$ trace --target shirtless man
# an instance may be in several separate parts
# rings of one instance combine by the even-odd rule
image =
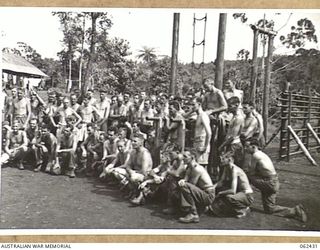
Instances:
[[[208,161],[210,149],[210,142],[212,134],[210,126],[210,120],[208,115],[203,111],[202,106],[202,97],[198,97],[193,100],[193,111],[196,112],[197,116],[195,126],[194,148],[196,149],[197,155],[196,161],[201,165],[205,166],[208,165]]]
[[[101,120],[101,118],[99,112],[96,107],[90,104],[90,102],[89,95],[86,95],[83,100],[83,106],[80,107],[78,111],[82,120],[81,120],[79,140],[82,141],[83,141],[86,139],[87,135],[87,124],[94,122],[95,118],[97,118],[97,120]]]
[[[181,147],[176,144],[169,144],[165,150],[169,151],[170,161],[170,166],[167,170],[167,173],[165,181],[161,186],[162,190],[167,193],[168,197],[167,198],[166,207],[161,211],[165,214],[175,214],[180,206],[180,190],[177,182],[185,177],[186,169],[186,165],[183,159],[183,155],[181,152]]]
[[[99,136],[95,129],[95,124],[91,123],[87,123],[86,126],[87,136],[85,140],[81,143],[79,149],[81,149],[80,160],[82,167],[79,171],[80,173],[82,170],[86,170],[88,174],[92,169],[90,168],[94,161],[97,161],[99,157],[98,156],[92,149],[91,147],[96,144],[98,140],[98,136]]]
[[[115,116],[113,115],[120,116],[126,117],[128,112],[127,110],[127,106],[124,103],[124,99],[122,95],[119,95],[117,98],[117,104],[114,105],[110,112],[110,115]]]
[[[183,223],[198,223],[199,221],[198,209],[203,209],[207,206],[213,202],[215,195],[215,189],[210,177],[204,167],[197,163],[196,158],[196,152],[190,151],[185,151],[184,154],[184,161],[187,165],[186,174],[184,178],[178,182],[180,188],[181,198],[181,210],[186,212],[188,214],[184,217],[180,217],[179,221]]]
[[[135,120],[141,116],[140,113],[140,98],[138,94],[135,94],[133,98],[133,102],[130,106],[128,110],[128,121],[132,124]]]
[[[169,132],[166,144],[175,143],[179,145],[183,150],[185,146],[184,143],[184,139],[185,122],[184,118],[179,112],[180,106],[178,102],[177,101],[173,101],[169,103],[169,116],[166,116],[166,127]],[[167,145],[164,145],[164,149],[165,147]],[[178,119],[179,122],[177,122]],[[172,121],[173,120],[174,120],[176,121]]]
[[[103,156],[102,161],[104,161],[104,166],[106,166],[110,163],[115,159],[118,152],[117,142],[119,139],[117,136],[117,128],[115,127],[109,127],[108,130],[107,134],[107,138],[104,143],[103,148]]]
[[[86,97],[87,96],[89,100],[89,105],[94,105],[97,100],[93,97],[94,91],[93,89],[88,89]]]
[[[39,130],[38,125],[37,118],[33,117],[35,118],[31,118],[28,128],[26,129],[26,133],[28,141],[28,151],[29,151],[28,155],[32,156],[32,160],[35,160],[32,165],[35,166],[34,171],[37,172],[41,169],[42,165],[42,161],[39,152],[39,147],[38,147],[40,140],[41,135]]]
[[[77,112],[74,111],[70,106],[70,101],[68,97],[64,97],[63,102],[63,106],[58,108],[53,115],[50,116],[51,121],[54,126],[58,128],[62,126],[62,127],[67,125],[66,118],[70,116],[72,116],[76,117],[76,121],[74,125],[75,126],[76,126],[80,123],[82,119]],[[57,116],[59,117],[59,121],[57,125],[53,118],[54,117]],[[59,136],[58,133],[57,131],[57,136]],[[61,134],[61,130],[60,128],[60,132]]]
[[[300,204],[296,206],[291,208],[277,205],[276,200],[280,185],[277,173],[271,160],[268,155],[263,152],[259,150],[258,145],[259,144],[257,140],[250,141],[246,141],[245,148],[248,153],[252,154],[252,168],[249,173],[249,177],[251,184],[260,190],[264,211],[269,214],[272,214],[277,216],[290,218],[294,218],[303,222],[307,222],[307,216],[305,212],[304,207]]]
[[[130,156],[130,152],[125,149],[125,142],[121,139],[117,141],[118,152],[116,156],[112,162],[105,167],[99,177],[100,178],[104,178],[107,176],[112,174],[116,179],[120,181],[121,184],[126,184],[126,172],[125,167],[128,161]]]
[[[42,116],[41,118],[42,112],[41,114],[42,108],[44,108],[46,104],[45,103],[42,99],[36,92],[37,91],[31,90],[30,93],[30,100],[31,114],[31,118],[36,118],[38,122],[41,122],[42,120]]]
[[[250,210],[250,206],[251,206],[254,200],[252,195],[253,191],[251,187],[247,176],[242,169],[237,166],[233,163],[233,159],[231,155],[227,153],[228,154],[222,155],[220,160],[223,167],[223,172],[220,180],[216,185],[216,197],[213,203],[209,207],[209,212],[216,216],[234,216],[238,218],[245,217]]]
[[[23,129],[26,129],[29,123],[29,121],[31,117],[31,110],[30,101],[25,97],[24,90],[20,88],[19,88],[17,94],[18,92],[18,96],[17,98],[13,103],[13,120],[15,120],[19,121],[21,127],[19,128]]]
[[[144,103],[147,98],[146,92],[145,91],[141,91],[139,96],[140,102],[139,110],[142,111],[144,108]]]
[[[110,112],[110,102],[106,95],[106,93],[104,90],[100,90],[100,100],[96,101],[95,106],[97,109],[98,113],[101,118],[99,122],[98,120],[98,124],[100,127],[101,131],[107,132],[107,123]]]
[[[76,137],[72,132],[72,126],[68,125],[67,125],[63,127],[62,133],[57,139],[57,147],[56,151],[59,157],[61,158],[64,171],[65,175],[70,176],[68,177],[73,178],[75,177],[75,173],[74,171],[76,166],[75,164],[76,150],[78,142],[77,138]]]
[[[41,136],[39,145],[37,145],[39,148],[39,157],[40,161],[46,164],[45,171],[45,172],[50,173],[56,161],[57,138],[51,133],[50,134],[50,129],[48,125],[44,124],[42,125],[41,126]],[[36,173],[39,170],[40,171],[41,166],[39,169],[35,169]]]
[[[203,110],[209,115],[215,115],[227,110],[228,106],[222,91],[214,86],[214,80],[210,78],[209,78],[204,81],[204,82],[203,86],[206,92],[205,93],[202,106],[203,106]]]
[[[213,177],[217,179],[218,175],[218,150],[217,150],[224,140],[226,133],[226,123],[228,119],[227,115],[225,111],[227,110],[228,106],[222,91],[214,86],[214,80],[211,78],[209,78],[204,81],[203,86],[205,92],[202,105],[205,112],[209,115],[212,134],[210,145],[210,149],[208,169],[209,174]]]
[[[243,105],[243,111],[245,116],[244,121],[244,123],[240,137],[242,144],[244,145],[246,141],[250,140],[254,139],[252,138],[258,139],[259,133],[259,124],[257,118],[254,116],[253,112],[254,108],[254,104],[251,102],[244,102]],[[245,151],[244,154],[243,164],[242,168],[246,173],[250,167],[251,161],[251,155]]]
[[[144,107],[140,114],[141,123],[141,127],[140,128],[142,132],[147,133],[149,129],[153,126],[154,122],[149,120],[147,120],[147,118],[151,118],[155,117],[156,111],[152,108],[151,103],[152,102],[148,99],[145,99],[144,102]]]
[[[168,173],[167,171],[171,168],[170,163],[171,161],[169,152],[165,151],[160,154],[160,164],[149,172],[145,180],[139,185],[138,190],[139,188],[139,193],[137,197],[132,200],[131,199],[131,203],[138,206],[144,204],[146,198],[150,198],[155,195],[155,193],[161,189],[161,184],[165,182]]]
[[[5,146],[4,151],[10,156],[9,160],[15,163],[17,163],[17,167],[21,170],[25,169],[24,168],[23,163],[22,163],[27,152],[28,148],[27,149],[28,143],[27,137],[25,131],[19,130],[19,123],[18,121],[14,121],[12,127],[12,131],[8,132]]]
[[[53,114],[55,114],[57,115],[56,112],[58,108],[56,104],[56,94],[54,91],[50,90],[48,90],[48,102],[45,106],[44,104],[44,109],[43,114],[44,114],[43,118],[43,122],[49,125],[50,129],[51,132],[55,134],[57,129],[52,122],[51,118],[52,116],[54,120],[56,124],[57,120],[57,116],[55,117],[53,117]]]
[[[131,140],[127,138],[128,131],[127,127],[123,126],[119,128],[118,133],[119,139],[123,141],[125,144],[125,151],[129,151],[129,153],[132,149],[132,144]]]
[[[228,101],[230,98],[235,96],[239,98],[240,102],[240,108],[242,107],[243,95],[243,91],[238,89],[236,89],[235,84],[233,81],[234,80],[230,77],[226,77],[224,80],[224,86],[223,93],[225,97],[226,100]]]
[[[11,91],[11,96],[7,97],[5,101],[5,119],[9,121],[10,123],[10,125],[12,125],[13,117],[13,105],[14,103],[17,99],[17,90],[16,88],[12,88]]]
[[[239,98],[234,96],[235,97],[231,97],[228,101],[229,112],[233,114],[233,116],[230,122],[225,140],[219,148],[220,153],[226,146],[226,152],[229,152],[233,154],[234,160],[235,165],[242,167],[243,161],[243,147],[240,138],[244,122],[244,118],[240,112],[238,110],[240,102]]]
[[[80,106],[81,105],[77,102],[78,100],[78,98],[76,94],[74,93],[73,92],[70,96],[70,100],[71,104],[70,107],[76,112],[78,112],[78,110]]]
[[[255,135],[258,137],[259,145],[262,149],[265,145],[264,128],[262,115],[254,108],[252,112],[253,114],[256,118],[258,122],[258,133]]]
[[[138,192],[138,187],[145,179],[145,178],[151,170],[153,166],[152,158],[150,153],[143,145],[143,139],[139,137],[134,137],[132,140],[132,146],[133,150],[131,151],[129,159],[127,163],[125,164],[126,176],[128,183],[128,187],[130,192],[128,198],[134,199]]]
[[[254,105],[252,102],[244,102],[243,105],[243,111],[245,116],[244,121],[244,123],[240,137],[242,141],[245,141],[250,140],[258,134],[259,134],[259,126],[258,121],[254,114],[253,115]]]
[[[123,96],[124,98],[124,104],[126,107],[128,113],[130,107],[132,104],[130,100],[130,94],[129,92],[125,92]]]

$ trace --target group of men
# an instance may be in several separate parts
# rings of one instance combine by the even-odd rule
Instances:
[[[308,219],[301,204],[291,208],[277,205],[275,200],[279,190],[279,180],[272,161],[260,148],[263,144],[263,122],[260,114],[256,111],[253,103],[244,100],[242,91],[235,88],[234,80],[230,76],[224,80],[224,90],[214,87],[214,80],[210,78],[206,79],[203,84],[204,93],[198,94],[187,100],[163,94],[147,96],[145,92],[133,95],[125,93],[109,97],[101,90],[99,99],[95,99],[93,90],[89,89],[85,95],[79,96],[75,93],[66,96],[49,90],[47,103],[34,90],[12,89],[11,95],[6,98],[3,114],[1,163],[16,166],[22,170],[29,163],[35,172],[42,171],[58,175],[63,174],[73,178],[77,175],[96,176],[110,184],[117,185],[133,205],[141,205],[155,197],[162,197],[166,205],[163,213],[184,213],[178,220],[183,223],[199,222],[199,213],[208,213],[214,216],[233,216],[239,218],[247,216],[254,201],[252,185],[260,191],[264,210],[267,213],[298,219],[304,222]]]

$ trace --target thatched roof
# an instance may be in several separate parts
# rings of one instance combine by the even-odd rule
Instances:
[[[30,77],[40,78],[41,77],[49,77],[39,69],[30,63],[22,57],[18,55],[3,52],[2,55],[2,68],[3,72],[11,74],[20,75]]]

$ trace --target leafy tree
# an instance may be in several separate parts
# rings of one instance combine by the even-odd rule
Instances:
[[[96,80],[98,88],[103,88],[106,86],[108,86],[114,90],[120,92],[127,90],[134,90],[133,83],[137,73],[136,66],[132,60],[128,60],[126,57],[130,55],[129,47],[129,43],[123,39],[117,38],[112,39],[99,41],[97,48],[97,55],[96,60],[94,63],[93,76]]]
[[[249,59],[250,52],[249,51],[245,49],[241,49],[237,54],[237,59],[238,59],[242,61],[248,61]]]
[[[280,36],[280,41],[281,39],[282,44],[286,45],[287,48],[293,48],[293,49],[302,47],[306,44],[307,40],[309,42],[313,42],[317,43],[317,37],[315,33],[316,31],[314,24],[309,19],[305,18],[297,21],[297,26],[292,26],[291,28],[291,32],[285,36]]]
[[[234,13],[233,16],[234,19],[236,19],[240,18],[240,20],[242,23],[246,23],[248,19],[246,15],[246,13]]]
[[[137,56],[138,59],[142,59],[145,62],[150,65],[155,59],[156,61],[157,55],[155,53],[155,48],[147,47],[148,46],[143,46],[142,49],[139,50],[139,54]]]

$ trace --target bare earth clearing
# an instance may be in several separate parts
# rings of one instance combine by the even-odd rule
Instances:
[[[220,230],[224,229],[233,230],[298,230],[305,230],[320,231],[320,217],[319,213],[320,201],[319,191],[320,175],[320,167],[313,167],[302,155],[300,158],[292,159],[290,163],[281,161],[276,163],[281,183],[281,187],[278,201],[279,205],[292,206],[301,203],[305,206],[309,219],[306,225],[298,221],[264,214],[262,208],[260,194],[255,192],[255,200],[252,211],[246,218],[239,219],[233,218],[216,218],[203,214],[198,224],[185,225],[178,222],[174,216],[164,215],[160,212],[164,208],[160,204],[148,203],[141,207],[132,207],[129,202],[122,198],[120,191],[107,185],[93,177],[89,177],[70,179],[65,176],[53,176],[42,172],[36,173],[29,169],[21,170],[9,167],[2,169],[1,188],[1,219],[0,228],[5,229],[139,229],[205,229]],[[316,155],[315,159],[320,163],[320,157]],[[272,150],[274,154],[277,152]]]

